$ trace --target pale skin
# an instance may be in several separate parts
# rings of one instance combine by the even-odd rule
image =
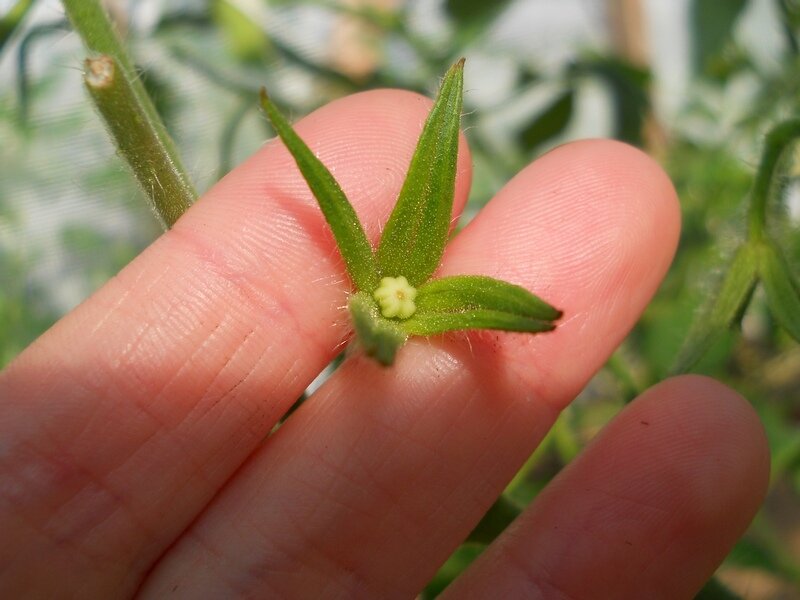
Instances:
[[[339,351],[348,334],[347,279],[326,225],[286,150],[274,140],[229,175],[121,273],[29,347],[0,377],[0,597],[149,598],[413,598],[477,522],[556,419],[629,331],[661,282],[673,256],[679,231],[679,207],[671,184],[655,162],[628,146],[603,140],[570,144],[545,155],[514,178],[452,243],[446,253],[439,274],[485,274],[525,286],[566,313],[555,332],[538,336],[484,332],[410,341],[389,369],[353,352],[336,374],[271,437],[269,432],[311,380]],[[447,598],[691,598],[747,527],[763,498],[768,478],[768,452],[761,425],[750,405],[735,392],[708,378],[684,377],[664,381],[627,407],[447,592]],[[376,91],[336,101],[299,122],[298,131],[339,180],[374,242],[396,198],[430,101],[407,92]],[[456,194],[456,214],[463,208],[470,181],[470,156],[462,139]]]

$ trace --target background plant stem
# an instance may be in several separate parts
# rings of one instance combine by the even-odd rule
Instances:
[[[489,544],[501,534],[505,528],[513,522],[522,512],[522,508],[506,496],[501,495],[488,510],[479,523],[468,536],[467,542],[474,542],[482,544]]]
[[[793,119],[781,123],[770,130],[765,139],[765,145],[761,160],[752,189],[748,218],[748,233],[751,240],[760,240],[765,236],[766,216],[766,210],[767,204],[775,187],[776,172],[780,163],[797,138],[800,137],[800,119]]]
[[[87,73],[87,86],[121,153],[130,166],[143,189],[148,195],[154,209],[165,228],[171,227],[177,219],[198,197],[183,166],[173,140],[169,135],[132,62],[119,39],[108,16],[98,0],[63,0],[66,13],[85,45],[91,52],[106,55],[112,66],[110,80],[94,79],[92,73]],[[108,66],[94,63],[94,67],[102,69]]]
[[[188,208],[195,197],[195,193],[179,166],[174,163],[161,135],[152,122],[117,60],[109,56],[86,59],[85,79],[86,87],[116,142],[120,155],[127,161],[134,175],[150,199],[152,207],[165,227],[171,227]]]

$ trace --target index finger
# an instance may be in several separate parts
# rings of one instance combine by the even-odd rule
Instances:
[[[336,353],[349,331],[343,307],[349,286],[333,240],[315,203],[284,146],[272,142],[223,180],[165,234],[94,296],[44,335],[0,376],[0,527],[6,542],[0,550],[0,594],[35,590],[54,582],[59,590],[80,588],[91,598],[133,591],[140,577],[262,440],[295,399]],[[431,102],[408,92],[382,91],[355,95],[327,106],[300,122],[296,128],[341,183],[373,241],[394,202]],[[462,142],[456,191],[456,209],[463,205],[469,183],[469,156]]]

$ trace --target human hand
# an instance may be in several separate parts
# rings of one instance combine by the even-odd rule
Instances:
[[[440,273],[483,273],[526,286],[565,311],[556,332],[537,336],[482,331],[408,343],[388,370],[354,352],[331,379],[271,437],[269,432],[316,374],[332,359],[348,336],[347,281],[330,232],[286,149],[274,141],[227,177],[117,277],[38,340],[0,376],[0,597],[183,597],[412,598],[477,522],[566,406],[631,329],[668,268],[677,240],[680,214],[672,187],[657,165],[639,152],[616,142],[591,141],[559,147],[519,174],[448,247]],[[763,432],[749,404],[709,378],[685,377],[664,382],[630,405],[445,594],[454,597],[691,598],[745,529],[764,495],[769,461]],[[430,102],[407,92],[381,91],[352,96],[321,109],[298,124],[298,130],[339,180],[374,241],[394,202]],[[455,211],[463,207],[470,179],[468,150],[461,145]]]

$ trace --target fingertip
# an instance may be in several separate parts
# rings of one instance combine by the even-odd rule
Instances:
[[[538,159],[513,178],[449,246],[442,271],[445,276],[466,273],[488,275],[523,286],[564,312],[554,333],[533,338],[505,334],[500,350],[518,372],[513,376],[534,385],[537,380],[547,380],[562,392],[547,401],[559,409],[572,399],[632,328],[665,276],[676,250],[680,227],[680,212],[677,197],[669,178],[654,160],[641,151],[619,141],[589,140],[563,145]]]
[[[532,165],[532,175],[542,180],[537,184],[542,187],[554,186],[552,182],[561,182],[556,189],[559,195],[570,199],[570,203],[540,202],[539,210],[553,210],[567,228],[573,228],[590,241],[596,237],[595,248],[614,248],[614,254],[602,253],[597,257],[618,262],[630,262],[644,255],[651,261],[650,270],[665,272],[673,257],[679,237],[681,217],[679,201],[672,182],[661,166],[650,156],[641,150],[623,142],[601,139],[593,139],[568,143],[557,148]],[[604,225],[612,240],[599,229]]]
[[[586,450],[549,484],[533,503],[488,549],[453,586],[454,596],[481,597],[486,590],[506,589],[509,596],[521,596],[532,589],[572,597],[615,598],[692,598],[746,530],[764,497],[768,479],[769,458],[764,431],[752,406],[735,391],[709,378],[691,375],[670,379],[651,388],[632,403],[595,438]]]
[[[684,472],[682,485],[685,505],[692,508],[686,514],[699,524],[707,524],[739,515],[742,531],[762,503],[768,487],[770,467],[770,451],[764,427],[751,403],[731,388],[709,377],[698,375],[683,375],[663,381],[643,395],[636,403],[641,403],[642,420],[647,420],[650,413],[668,416],[669,421],[682,424],[672,432],[662,432],[664,448],[672,448],[675,457],[674,468]]]

